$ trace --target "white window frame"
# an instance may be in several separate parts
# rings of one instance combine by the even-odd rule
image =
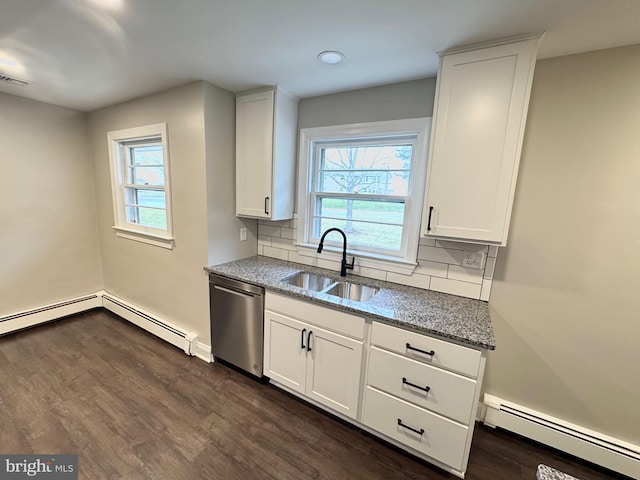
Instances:
[[[298,254],[337,261],[341,260],[342,244],[340,237],[328,239],[322,254],[317,254],[317,243],[313,243],[312,232],[312,222],[314,207],[314,195],[312,191],[315,173],[314,162],[315,147],[320,141],[324,145],[330,142],[342,142],[348,140],[361,140],[390,139],[397,137],[416,136],[415,140],[408,195],[405,202],[405,219],[401,251],[399,256],[382,254],[372,249],[360,249],[356,246],[348,244],[348,254],[356,256],[356,262],[359,266],[382,269],[399,273],[410,274],[417,265],[417,253],[420,236],[420,229],[424,196],[429,136],[432,118],[421,118],[343,125],[300,129],[299,157],[298,214],[298,223],[296,243]]]
[[[170,171],[169,164],[167,126],[166,122],[150,125],[108,132],[108,140],[111,176],[114,217],[113,229],[118,237],[134,240],[164,248],[173,249],[174,243],[172,220]],[[126,181],[126,157],[123,146],[127,143],[159,138],[163,153],[164,179],[164,188],[166,203],[167,229],[159,229],[127,222],[125,189]]]

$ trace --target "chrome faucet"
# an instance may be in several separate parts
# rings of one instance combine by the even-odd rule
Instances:
[[[346,255],[347,249],[347,238],[345,233],[341,229],[337,228],[329,228],[322,234],[317,252],[321,254],[324,246],[324,240],[328,233],[335,231],[339,232],[343,238],[343,247],[340,276],[346,277],[346,270],[353,270],[354,266],[355,259],[353,256],[351,264],[347,263]]]

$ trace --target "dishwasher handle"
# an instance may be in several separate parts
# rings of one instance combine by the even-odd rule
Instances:
[[[215,289],[228,293],[240,296],[253,298],[257,296],[261,296],[262,295],[257,295],[250,292],[237,290],[230,288],[225,287],[215,284],[214,285],[214,289]]]

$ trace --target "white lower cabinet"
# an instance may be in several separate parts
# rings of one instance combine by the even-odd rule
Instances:
[[[349,419],[355,424],[416,455],[437,465],[463,478],[467,465],[485,362],[485,352],[375,321],[365,322],[364,318],[320,305],[268,292],[265,299],[265,316],[264,373],[274,383]]]
[[[273,381],[305,396],[347,417],[356,419],[361,387],[361,377],[363,353],[363,341],[321,328],[318,324],[293,318],[270,310],[265,310],[264,373]],[[332,309],[325,309],[327,317],[331,317]],[[364,318],[354,317],[355,321],[364,323]],[[294,299],[289,302],[299,302]]]
[[[476,406],[479,398],[485,359],[481,351],[373,321],[372,326],[362,420],[363,424],[381,434],[394,443],[404,445],[411,451],[446,468],[457,476],[463,476],[466,469],[475,421]]]
[[[411,448],[458,470],[462,469],[466,441],[468,433],[468,427],[435,414],[371,387],[367,385],[363,422],[364,424],[385,435],[406,445]]]

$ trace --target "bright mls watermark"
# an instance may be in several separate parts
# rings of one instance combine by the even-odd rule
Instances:
[[[0,480],[40,479],[55,480],[78,480],[78,455],[0,455]]]

